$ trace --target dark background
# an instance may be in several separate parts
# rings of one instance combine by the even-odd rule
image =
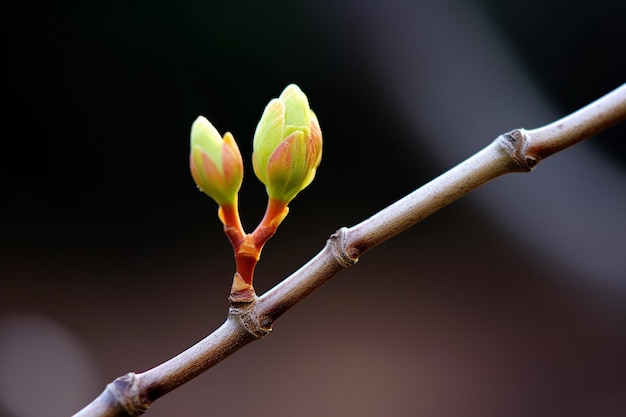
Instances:
[[[23,4],[4,16],[3,144],[0,157],[2,199],[0,225],[0,414],[13,417],[70,415],[96,396],[116,376],[153,367],[201,339],[224,321],[233,266],[229,244],[222,234],[214,202],[196,190],[188,171],[189,127],[198,114],[206,115],[221,132],[232,131],[244,156],[246,175],[240,197],[244,225],[251,230],[264,212],[265,195],[249,164],[253,131],[266,103],[294,81],[306,92],[324,133],[324,156],[315,182],[292,202],[290,214],[264,252],[256,277],[257,292],[264,292],[314,255],[335,229],[356,224],[489,143],[496,135],[517,127],[537,127],[582,106],[624,83],[626,65],[623,20],[626,7],[620,2],[527,2],[325,1],[94,2]],[[256,343],[154,404],[148,415],[209,415],[334,416],[456,416],[621,415],[626,413],[626,327],[625,242],[626,222],[614,213],[625,206],[625,126],[619,126],[576,148],[611,171],[613,183],[597,182],[588,166],[558,170],[560,185],[541,194],[540,186],[555,178],[548,159],[527,177],[497,179],[509,190],[515,184],[518,202],[489,185],[376,249],[279,320],[271,337]],[[570,241],[587,243],[594,252],[552,252]],[[501,218],[511,214],[505,202],[522,209],[512,226]],[[525,216],[524,203],[541,208],[540,217]],[[569,214],[564,232],[551,224]],[[445,129],[466,128],[467,137],[456,136]],[[574,187],[573,197],[560,196],[560,188]],[[569,149],[553,159],[567,165]],[[593,190],[611,203],[599,202],[585,190]],[[575,210],[591,205],[600,215]],[[488,108],[483,118],[467,116]]]

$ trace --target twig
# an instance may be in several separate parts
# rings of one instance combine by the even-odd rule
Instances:
[[[107,386],[100,396],[75,415],[75,417],[136,416],[143,414],[152,402],[207,370],[243,346],[268,334],[274,321],[290,308],[342,270],[354,264],[363,253],[412,226],[426,217],[487,182],[504,174],[530,171],[543,159],[626,120],[626,83],[612,92],[572,114],[543,127],[531,130],[517,129],[499,136],[490,145],[460,164],[364,221],[350,228],[342,228],[330,237],[323,249],[301,268],[261,296],[251,302],[232,305],[227,319],[224,324],[200,342],[173,358],[156,367],[139,374],[131,373],[118,378]]]

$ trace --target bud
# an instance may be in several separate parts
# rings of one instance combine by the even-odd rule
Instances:
[[[322,148],[322,136],[317,118],[310,108],[306,95],[296,85],[291,84],[282,93],[279,98],[271,100],[265,109],[257,128],[254,136],[252,160],[255,174],[266,187],[269,197],[287,204],[302,190],[311,183],[321,160]]]
[[[243,164],[241,155],[232,134],[228,131],[222,138],[216,128],[203,116],[199,116],[194,122],[191,129],[190,169],[194,181],[201,190],[216,201],[221,206],[228,206],[236,203],[237,195],[243,179]]]

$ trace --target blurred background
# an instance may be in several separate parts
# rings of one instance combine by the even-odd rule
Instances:
[[[625,3],[614,1],[440,1],[272,0],[264,1],[168,1],[16,3],[4,16],[3,142],[1,157],[0,278],[0,416],[14,417],[71,415],[98,395],[117,375],[149,369],[198,341],[224,322],[234,262],[212,200],[197,191],[187,169],[190,123],[202,113],[222,131],[234,132],[248,170],[240,196],[243,224],[250,231],[261,218],[265,205],[264,187],[254,177],[249,160],[253,133],[265,104],[294,81],[306,92],[324,133],[324,156],[315,182],[292,202],[290,215],[264,250],[254,284],[262,294],[318,252],[336,228],[354,225],[489,144],[497,135],[519,127],[536,128],[579,108],[624,83],[626,71]],[[213,369],[154,403],[148,416],[237,416],[253,413],[266,416],[614,416],[626,414],[626,162],[624,124],[541,163],[531,174],[501,177],[375,249],[281,318],[270,336],[243,349]]]

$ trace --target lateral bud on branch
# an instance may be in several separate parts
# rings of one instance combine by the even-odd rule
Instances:
[[[139,379],[133,371],[126,374],[126,375],[119,377],[109,384],[107,385],[107,389],[111,392],[116,399],[123,407],[128,414],[132,416],[135,416],[143,414],[148,410],[149,404],[147,404],[140,398]]]
[[[342,267],[346,268],[353,265],[358,262],[359,256],[358,250],[356,247],[349,245],[348,238],[348,230],[346,227],[342,227],[335,232],[328,240],[328,243],[331,247],[332,253],[335,259]]]
[[[229,318],[238,320],[245,329],[249,333],[258,339],[265,337],[272,331],[271,327],[272,323],[269,318],[261,318],[256,307],[258,298],[255,294],[252,302],[236,304],[232,303],[229,312]]]
[[[534,156],[527,153],[529,145],[525,129],[516,129],[498,136],[498,139],[505,147],[507,151],[519,167],[520,171],[525,172],[531,171],[535,167],[539,160]]]

